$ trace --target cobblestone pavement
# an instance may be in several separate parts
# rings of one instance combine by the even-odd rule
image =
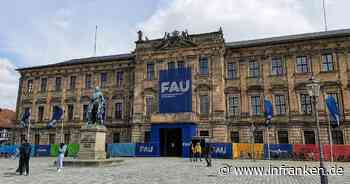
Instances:
[[[4,159],[0,159],[0,184],[25,183],[42,184],[70,184],[77,183],[92,184],[99,183],[103,184],[116,183],[121,184],[126,183],[130,184],[135,183],[179,183],[183,184],[198,183],[202,184],[211,183],[224,183],[257,184],[261,183],[272,184],[289,183],[293,184],[302,183],[308,184],[319,183],[319,176],[309,176],[301,175],[297,176],[285,175],[253,175],[239,175],[229,174],[225,176],[220,175],[219,168],[224,167],[226,164],[234,166],[251,166],[253,167],[262,166],[266,168],[270,165],[277,166],[285,165],[290,167],[293,166],[317,166],[318,162],[284,161],[257,161],[253,162],[249,160],[235,160],[217,159],[213,160],[213,167],[209,168],[205,167],[205,162],[192,163],[187,160],[180,158],[166,158],[162,157],[158,158],[122,158],[124,162],[111,166],[99,168],[72,168],[68,167],[64,168],[63,172],[58,173],[53,165],[54,158],[31,158],[31,167],[30,176],[19,176],[14,173],[19,160]],[[341,176],[329,176],[329,183],[338,184],[350,183],[350,163],[336,163],[337,167],[344,167],[344,174]],[[331,165],[327,162],[327,166]]]

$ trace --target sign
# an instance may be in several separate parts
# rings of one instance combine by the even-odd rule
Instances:
[[[50,156],[51,148],[51,146],[49,145],[35,145],[35,150],[36,156]]]
[[[151,143],[137,143],[136,146],[135,155],[138,156],[160,156],[159,149],[159,144]]]
[[[232,144],[228,143],[208,143],[211,145],[213,153],[212,151],[212,157],[215,158],[227,158],[231,159],[232,157]]]
[[[167,113],[188,112],[192,112],[192,89],[191,72],[191,68],[176,68],[178,69],[160,70],[159,89],[159,113]]]

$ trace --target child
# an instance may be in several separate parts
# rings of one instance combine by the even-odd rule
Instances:
[[[66,150],[66,145],[63,143],[61,143],[59,147],[58,153],[57,164],[57,171],[60,172],[62,171],[63,167],[63,162]]]

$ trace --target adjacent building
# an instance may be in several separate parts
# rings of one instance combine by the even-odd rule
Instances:
[[[249,142],[262,143],[267,142],[267,135],[263,113],[263,101],[265,97],[273,101],[274,115],[269,133],[269,143],[315,144],[316,125],[310,98],[306,86],[310,77],[314,76],[321,81],[322,89],[317,110],[320,116],[321,126],[321,141],[328,144],[328,120],[324,100],[327,94],[335,97],[342,114],[340,126],[332,129],[333,141],[337,144],[350,144],[350,82],[350,29],[285,36],[235,42],[226,42],[221,27],[219,31],[199,34],[188,34],[187,31],[167,33],[160,39],[144,39],[141,30],[133,52],[125,54],[75,59],[54,64],[17,69],[21,75],[20,79],[17,104],[17,120],[22,112],[31,110],[31,142],[38,144],[58,143],[63,136],[66,143],[79,143],[79,129],[85,122],[85,112],[94,87],[99,86],[107,100],[106,125],[108,129],[107,143],[128,142],[151,142],[158,141],[166,147],[171,143],[175,143],[176,147],[181,147],[184,137],[190,135],[210,138],[217,142],[249,143]],[[190,67],[191,73],[191,112],[161,113],[159,107],[160,93],[160,71],[177,69]],[[51,118],[53,105],[61,105],[65,110],[63,121],[64,135],[60,134],[60,129],[47,129],[46,124]],[[25,135],[25,130],[17,129],[17,139]],[[253,137],[252,124],[255,128]]]

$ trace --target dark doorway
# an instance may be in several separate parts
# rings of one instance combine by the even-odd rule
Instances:
[[[181,128],[161,128],[160,131],[160,152],[161,156],[181,156],[182,154],[182,135]]]

